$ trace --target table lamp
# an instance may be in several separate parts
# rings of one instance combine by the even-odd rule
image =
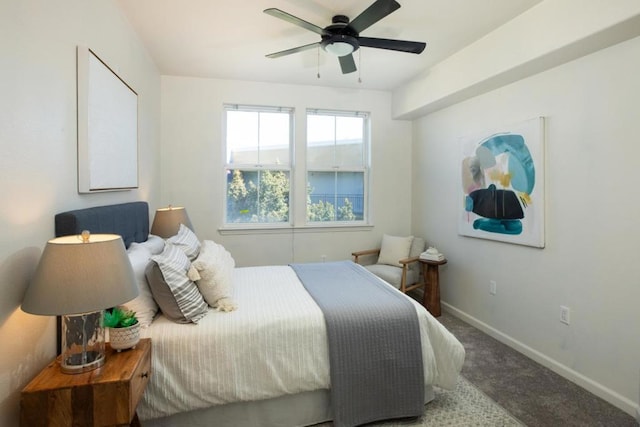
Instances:
[[[62,315],[61,371],[65,373],[80,373],[92,370],[105,364],[105,340],[103,322],[104,310],[132,300],[139,294],[132,267],[129,261],[122,238],[114,234],[91,234],[84,230],[81,235],[59,237],[48,241],[22,303],[22,310],[29,313],[41,315]]]
[[[181,224],[183,224],[193,231],[193,228],[185,208],[183,207],[177,207],[169,205],[167,208],[160,208],[156,210],[150,233],[166,239],[177,234]]]

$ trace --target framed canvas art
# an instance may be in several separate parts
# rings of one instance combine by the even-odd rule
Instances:
[[[498,129],[494,129],[477,135],[461,138],[461,187],[459,229],[460,235],[543,248],[545,244],[544,223],[545,204],[544,147],[544,118],[540,117]]]
[[[92,50],[78,45],[77,50],[78,161],[78,192],[83,193],[128,190],[138,187],[138,128],[137,93],[95,54]]]

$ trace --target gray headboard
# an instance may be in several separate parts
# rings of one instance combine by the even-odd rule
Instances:
[[[55,233],[56,237],[68,235],[80,234],[83,230],[88,230],[93,234],[104,233],[121,235],[127,248],[134,242],[143,242],[147,240],[149,233],[149,210],[147,202],[140,201],[81,209],[60,213],[55,216]]]

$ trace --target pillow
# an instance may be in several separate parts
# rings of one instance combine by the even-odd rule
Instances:
[[[151,257],[154,262],[150,263],[145,272],[150,288],[155,300],[166,317],[175,322],[182,323],[196,323],[208,313],[208,307],[194,282],[187,277],[191,266],[190,262],[184,252],[174,245],[167,243],[162,253]]]
[[[179,230],[177,234],[167,239],[166,241],[176,246],[184,252],[187,256],[190,261],[192,261],[198,256],[200,249],[201,245],[196,235],[188,227],[181,223]]]
[[[402,237],[391,236],[384,234],[382,241],[381,248],[377,263],[380,264],[384,264],[401,267],[401,263],[397,262],[401,259],[408,258],[414,236]]]
[[[146,267],[150,262],[152,255],[147,246],[140,244],[132,243],[127,251],[128,257],[133,269],[134,275],[139,292],[138,296],[124,305],[130,310],[135,312],[138,320],[143,328],[148,327],[151,323],[158,310],[158,306],[154,300],[145,275]]]
[[[160,236],[149,234],[147,239],[145,242],[137,243],[133,243],[131,244],[142,245],[148,248],[153,256],[161,253],[163,251],[165,243],[164,239]]]
[[[237,307],[232,298],[232,279],[235,262],[231,255],[223,246],[211,241],[205,240],[202,245],[200,254],[196,260],[192,264],[197,271],[199,277],[191,277],[197,280],[196,283],[200,292],[209,305],[221,311],[234,311]]]

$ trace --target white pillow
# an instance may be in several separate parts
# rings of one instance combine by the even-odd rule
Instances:
[[[152,254],[147,246],[136,243],[132,243],[127,251],[128,257],[133,269],[134,275],[139,292],[139,295],[134,299],[124,304],[128,309],[135,312],[138,320],[143,328],[148,327],[151,323],[158,310],[158,306],[153,297],[145,275],[145,270],[151,259]]]
[[[204,298],[210,306],[222,311],[231,311],[236,309],[236,305],[232,298],[232,279],[235,262],[230,253],[221,245],[217,244],[213,241],[205,240],[202,245],[199,257],[192,264],[199,274],[199,279],[195,282]]]
[[[399,267],[403,266],[398,261],[402,259],[408,258],[413,240],[413,236],[403,237],[391,236],[384,234],[382,241],[381,248],[377,263],[380,264],[385,264]]]
[[[156,255],[161,253],[163,251],[165,243],[164,239],[160,236],[149,234],[147,241],[140,243],[139,244],[147,247],[150,251],[152,255]]]
[[[177,234],[167,239],[167,243],[168,242],[176,246],[180,249],[186,254],[190,261],[192,261],[198,256],[200,249],[201,245],[196,235],[188,227],[181,223]]]

